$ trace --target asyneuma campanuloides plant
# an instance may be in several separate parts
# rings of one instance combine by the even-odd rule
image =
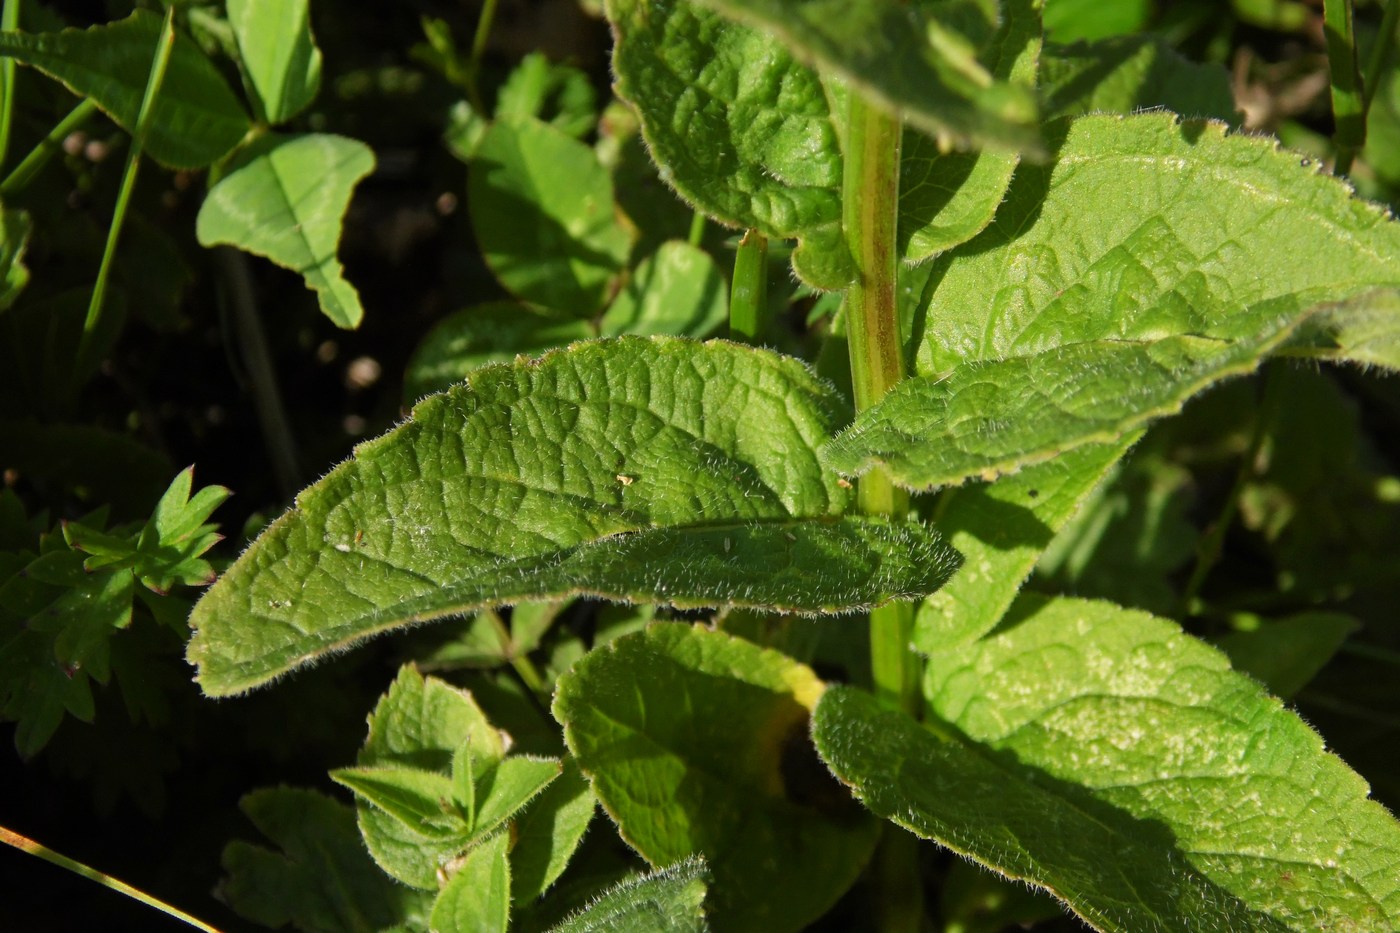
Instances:
[[[865,872],[882,929],[918,929],[925,911],[918,836],[1044,891],[1097,929],[1388,929],[1400,924],[1400,826],[1307,725],[1216,649],[1169,620],[1107,602],[1019,592],[1039,558],[1148,426],[1212,385],[1283,356],[1400,369],[1400,225],[1335,178],[1269,140],[1232,131],[1191,72],[1160,86],[1083,82],[1137,54],[1173,60],[1155,44],[1060,47],[1043,42],[1039,4],[808,0],[608,0],[618,94],[633,107],[661,176],[701,215],[761,238],[795,240],[791,269],[809,287],[846,294],[829,341],[846,341],[853,403],[799,359],[729,341],[620,334],[476,369],[300,495],[197,604],[188,655],[207,695],[237,694],[380,632],[465,613],[505,628],[550,626],[560,603],[582,597],[687,610],[704,624],[660,621],[592,648],[557,678],[551,705],[568,752],[561,760],[509,754],[470,696],[407,668],[377,708],[358,765],[332,774],[357,796],[359,828],[376,863],[411,890],[435,929],[502,929],[565,869],[598,802],[656,874],[619,889],[568,924],[586,928],[791,930],[818,920]],[[839,617],[824,628],[869,626],[869,688],[825,681],[769,634],[789,615]],[[508,183],[512,140],[541,130],[502,119],[479,143],[471,186],[485,198]],[[592,302],[576,262],[555,281],[520,285]],[[503,279],[521,274],[478,221],[487,260]],[[598,216],[572,230],[606,254],[615,232]],[[526,689],[546,697],[550,687],[525,657],[513,658]],[[752,335],[755,309],[737,297],[730,314]]]

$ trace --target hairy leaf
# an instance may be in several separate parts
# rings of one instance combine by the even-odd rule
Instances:
[[[390,628],[497,604],[586,593],[622,600],[689,606],[739,605],[809,613],[844,611],[933,592],[957,560],[926,525],[842,517],[852,493],[816,459],[814,448],[843,417],[840,401],[799,362],[766,351],[720,342],[622,338],[575,345],[539,359],[477,370],[464,385],[420,403],[410,422],[373,442],[300,496],[296,507],[272,525],[195,607],[190,655],[205,691],[216,696],[249,689],[306,661]]]
[[[536,797],[514,823],[515,845],[511,852],[512,870],[511,899],[518,905],[529,904],[542,895],[564,870],[581,842],[596,810],[596,799],[576,760],[571,757],[564,759],[562,774]]]
[[[227,9],[228,19],[236,37],[257,118],[270,125],[277,125],[294,117],[314,100],[319,90],[321,75],[321,56],[311,32],[309,17],[309,0],[228,0]]]
[[[337,769],[330,773],[332,780],[351,790],[359,798],[395,818],[407,828],[425,835],[465,835],[471,828],[454,798],[454,787],[450,777],[441,773],[411,768],[362,767]]]
[[[161,18],[148,10],[137,10],[128,18],[110,24],[38,34],[0,32],[0,51],[57,79],[76,94],[90,98],[129,133],[135,129],[162,26]],[[248,117],[220,73],[192,40],[177,31],[164,81],[155,103],[143,149],[158,162],[175,169],[203,168],[219,160],[238,144],[250,128]]]
[[[706,933],[708,929],[703,908],[708,874],[703,859],[688,858],[655,873],[619,884],[606,892],[584,910],[552,929],[549,933]]]
[[[840,471],[859,472],[881,463],[909,487],[927,487],[1011,471],[1080,444],[1111,441],[1159,415],[1176,411],[1186,398],[1220,379],[1253,369],[1264,356],[1286,345],[1295,354],[1313,347],[1344,359],[1349,350],[1324,346],[1393,304],[1400,281],[1400,227],[1376,207],[1354,200],[1345,186],[1261,139],[1229,135],[1216,123],[1179,123],[1169,114],[1088,117],[1058,126],[1063,137],[1052,165],[1022,167],[991,227],[974,240],[936,260],[931,303],[916,325],[917,371],[828,447],[829,462]],[[1299,244],[1305,244],[1313,262],[1295,261]]]
[[[1035,99],[1029,87],[997,80],[977,59],[978,45],[956,31],[944,15],[948,3],[905,3],[888,0],[703,0],[708,6],[779,36],[799,58],[836,73],[857,89],[926,132],[977,145],[1023,150],[1037,148]]]
[[[553,709],[571,749],[624,838],[653,865],[667,865],[695,852],[703,854],[715,872],[709,908],[715,923],[733,930],[794,930],[821,915],[857,877],[875,843],[876,825],[806,792],[826,778],[807,747],[806,718],[825,687],[808,668],[776,652],[726,634],[678,624],[661,624],[614,641],[582,658],[559,682]]]
[[[327,134],[287,136],[269,133],[253,141],[239,152],[230,171],[211,189],[200,210],[196,230],[201,245],[227,244],[266,258],[302,276],[317,296],[322,311],[339,327],[355,328],[364,314],[357,291],[343,277],[337,253],[342,221],[356,184],[374,169],[374,155],[367,146],[354,140]]]
[[[1367,795],[1365,782],[1324,749],[1318,735],[1248,679],[1231,671],[1224,656],[1161,620],[1104,603],[1026,598],[1012,612],[1017,618],[992,637],[930,658],[926,687],[932,715],[951,724],[964,739],[941,738],[851,689],[830,689],[817,708],[813,727],[822,754],[873,810],[1009,876],[1049,889],[1097,928],[1106,930],[1388,928],[1400,914],[1400,825]]]
[[[468,202],[475,235],[487,264],[503,285],[520,300],[578,317],[590,317],[605,305],[613,281],[627,262],[632,236],[616,214],[611,178],[592,149],[555,128],[533,119],[520,118],[495,123],[478,143],[471,162],[468,183]]]
[[[1127,36],[1095,42],[1083,42],[1070,45],[1047,44],[1041,60],[1041,89],[1048,117],[1078,116],[1093,113],[1129,113],[1161,107],[1186,117],[1214,118],[1233,124],[1240,122],[1227,71],[1218,64],[1193,62],[1180,54],[1162,39],[1154,36]]]
[[[509,924],[511,900],[511,872],[508,859],[509,833],[500,833],[470,851],[439,894],[433,905],[430,921],[434,933],[505,933]]]

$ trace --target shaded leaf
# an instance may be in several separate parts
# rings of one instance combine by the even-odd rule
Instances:
[[[266,134],[251,142],[238,153],[233,165],[206,196],[197,220],[196,232],[201,245],[227,244],[268,259],[302,276],[316,295],[322,311],[340,328],[355,328],[364,314],[357,291],[342,276],[343,270],[336,255],[343,219],[355,185],[373,170],[375,162],[370,148],[354,140],[327,134],[286,135]]]
[[[1083,42],[1070,45],[1047,44],[1041,63],[1041,87],[1047,118],[1103,113],[1129,114],[1160,107],[1187,117],[1213,118],[1238,125],[1239,119],[1228,72],[1218,64],[1190,61],[1157,36],[1126,36],[1095,42]]]
[[[14,32],[0,33],[0,51],[57,79],[79,96],[90,98],[129,133],[135,128],[162,26],[161,17],[147,10],[138,10],[122,21],[87,28],[32,34]],[[177,31],[165,77],[152,114],[143,150],[169,168],[190,169],[205,167],[221,159],[239,143],[250,128],[247,114],[216,68],[192,40]]]
[[[701,858],[689,858],[649,875],[624,882],[608,890],[584,910],[551,929],[550,933],[704,933],[708,931],[703,904],[708,873]]]
[[[512,853],[511,899],[518,905],[529,904],[542,895],[567,867],[593,818],[597,800],[574,758],[564,759],[562,774],[536,797],[516,820],[514,828],[515,843]]]
[[[708,253],[684,241],[664,242],[655,254],[642,261],[601,319],[600,328],[604,337],[626,334],[704,337],[713,332],[728,319],[728,298],[726,282]]]
[[[854,882],[877,838],[875,825],[840,807],[829,808],[803,794],[804,767],[818,766],[807,758],[806,717],[825,687],[809,669],[778,653],[719,632],[678,624],[659,624],[590,652],[560,679],[554,702],[554,715],[564,724],[566,741],[625,840],[654,865],[668,865],[691,854],[702,853],[715,872],[709,911],[716,924],[734,930],[795,930],[821,915]]]
[[[577,345],[533,361],[478,370],[465,385],[420,403],[409,423],[359,448],[356,457],[301,494],[297,507],[273,524],[196,606],[189,652],[205,691],[217,695],[247,690],[297,665],[390,628],[490,605],[579,594],[685,606],[743,605],[809,613],[846,611],[934,591],[957,561],[927,525],[842,517],[852,493],[818,463],[813,449],[842,418],[841,402],[799,362],[765,351],[722,342],[621,338]]]
[[[1234,630],[1216,639],[1216,645],[1228,655],[1234,668],[1257,679],[1276,695],[1286,699],[1295,695],[1317,675],[1351,634],[1361,627],[1356,618],[1339,613],[1308,612],[1274,620],[1240,619]]]
[[[596,93],[587,74],[575,67],[552,63],[540,52],[532,52],[525,55],[508,77],[498,93],[495,115],[497,120],[511,120],[523,117],[533,118],[553,126],[573,138],[582,139],[592,132],[598,121]]]
[[[314,100],[319,90],[321,75],[321,54],[315,43],[310,28],[308,0],[227,0],[227,17],[237,40],[245,75],[251,88],[256,118],[272,126],[283,123],[295,116]]]
[[[29,281],[29,271],[22,262],[32,227],[27,211],[7,210],[0,206],[0,313],[12,305]]]
[[[508,929],[511,903],[511,872],[508,858],[509,834],[501,833],[471,850],[438,895],[433,905],[430,921],[434,933],[503,933]]]

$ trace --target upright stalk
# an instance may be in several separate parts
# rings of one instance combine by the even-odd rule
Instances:
[[[16,60],[12,57],[7,56],[0,60],[0,167],[4,166],[8,153],[14,104],[14,88],[16,68]],[[20,0],[5,0],[0,8],[0,31],[13,31],[17,28],[20,9]]]
[[[1328,54],[1332,101],[1335,125],[1334,140],[1336,155],[1334,171],[1340,176],[1349,172],[1354,157],[1365,144],[1366,100],[1357,61],[1352,0],[1324,0],[1324,31]]]
[[[730,337],[735,340],[756,345],[761,343],[767,323],[767,239],[759,230],[751,229],[745,233],[737,251],[731,283],[730,310]]]
[[[858,414],[876,403],[905,375],[897,305],[897,269],[896,230],[902,126],[895,119],[871,107],[858,93],[850,94],[843,188],[843,217],[846,239],[858,273],[846,296],[847,326],[855,404]],[[896,603],[875,609],[871,615],[872,675],[877,696],[912,713],[917,712],[918,661],[909,650],[914,609],[909,603]],[[861,513],[901,520],[908,514],[909,494],[895,486],[885,471],[875,468],[859,480],[858,502]]]
[[[79,103],[42,139],[0,183],[0,198],[8,197],[24,189],[29,182],[60,149],[63,141],[97,112],[97,106],[92,100],[86,98]]]

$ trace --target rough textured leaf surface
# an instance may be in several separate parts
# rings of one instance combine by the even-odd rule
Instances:
[[[1364,781],[1323,748],[1320,737],[1250,680],[1231,671],[1226,657],[1165,621],[1103,602],[1025,598],[1013,610],[1014,619],[991,638],[930,658],[925,691],[934,716],[950,724],[967,740],[941,739],[852,690],[828,691],[813,723],[821,753],[872,809],[1004,873],[1048,888],[1100,929],[1389,929],[1400,915],[1400,825],[1368,796]]]
[[[1028,86],[999,82],[977,59],[978,45],[956,31],[946,13],[951,4],[902,2],[887,0],[703,0],[709,6],[778,36],[803,60],[834,71],[858,89],[927,132],[999,148],[1020,149],[1037,147],[1035,97]]]
[[[358,141],[327,134],[288,136],[269,134],[254,141],[238,154],[234,167],[209,191],[197,219],[196,232],[201,245],[227,244],[264,257],[300,275],[314,292],[325,315],[342,328],[356,328],[364,313],[356,290],[344,279],[337,252],[343,218],[356,184],[373,170],[375,162],[371,149]]]
[[[35,34],[0,32],[0,54],[11,56],[56,78],[80,96],[88,97],[130,133],[136,125],[162,25],[161,16],[139,9],[126,19],[105,25]],[[182,169],[202,168],[219,160],[240,142],[250,127],[249,118],[221,75],[192,39],[177,31],[166,75],[156,102],[143,150],[167,167]]]
[[[606,892],[584,910],[552,929],[549,933],[703,933],[708,930],[703,905],[706,892],[707,872],[702,859],[690,858],[650,875],[620,884]]]
[[[826,778],[807,745],[807,718],[824,687],[811,670],[781,654],[724,633],[667,622],[619,639],[590,653],[560,680],[553,708],[570,747],[625,839],[653,864],[666,865],[697,852],[704,855],[715,873],[708,911],[723,929],[765,931],[796,930],[822,914],[856,878],[875,843],[878,825],[845,808],[826,809],[803,796],[798,773],[807,765]]]
[[[1126,114],[1161,107],[1185,117],[1218,119],[1233,124],[1239,121],[1228,72],[1219,64],[1192,62],[1157,36],[1124,36],[1100,41],[1046,46],[1041,63],[1041,87],[1047,118],[1102,113]]]
[[[272,525],[198,604],[192,619],[197,631],[188,651],[206,693],[227,694],[251,688],[299,664],[380,631],[489,605],[581,593],[682,606],[741,605],[808,613],[846,611],[892,599],[928,595],[949,576],[957,559],[926,525],[842,517],[852,494],[816,457],[815,448],[845,416],[842,402],[800,362],[765,351],[720,342],[624,338],[576,345],[539,359],[477,370],[464,385],[420,403],[409,423],[357,449],[357,455],[301,495],[295,508]]]
[[[934,261],[932,300],[916,324],[917,371],[829,447],[831,465],[854,473],[884,463],[900,482],[920,488],[1009,471],[1082,443],[1113,440],[1221,378],[1249,370],[1298,331],[1304,344],[1323,340],[1306,321],[1334,319],[1328,334],[1347,334],[1345,322],[1370,321],[1400,285],[1400,227],[1376,206],[1355,200],[1343,184],[1264,139],[1228,135],[1219,123],[1179,123],[1170,114],[1129,117],[1095,116],[1059,124],[1056,159],[1046,166],[1022,166],[994,223],[980,236]],[[1296,262],[1300,247],[1315,261]],[[1345,359],[1345,347],[1326,351]]]

